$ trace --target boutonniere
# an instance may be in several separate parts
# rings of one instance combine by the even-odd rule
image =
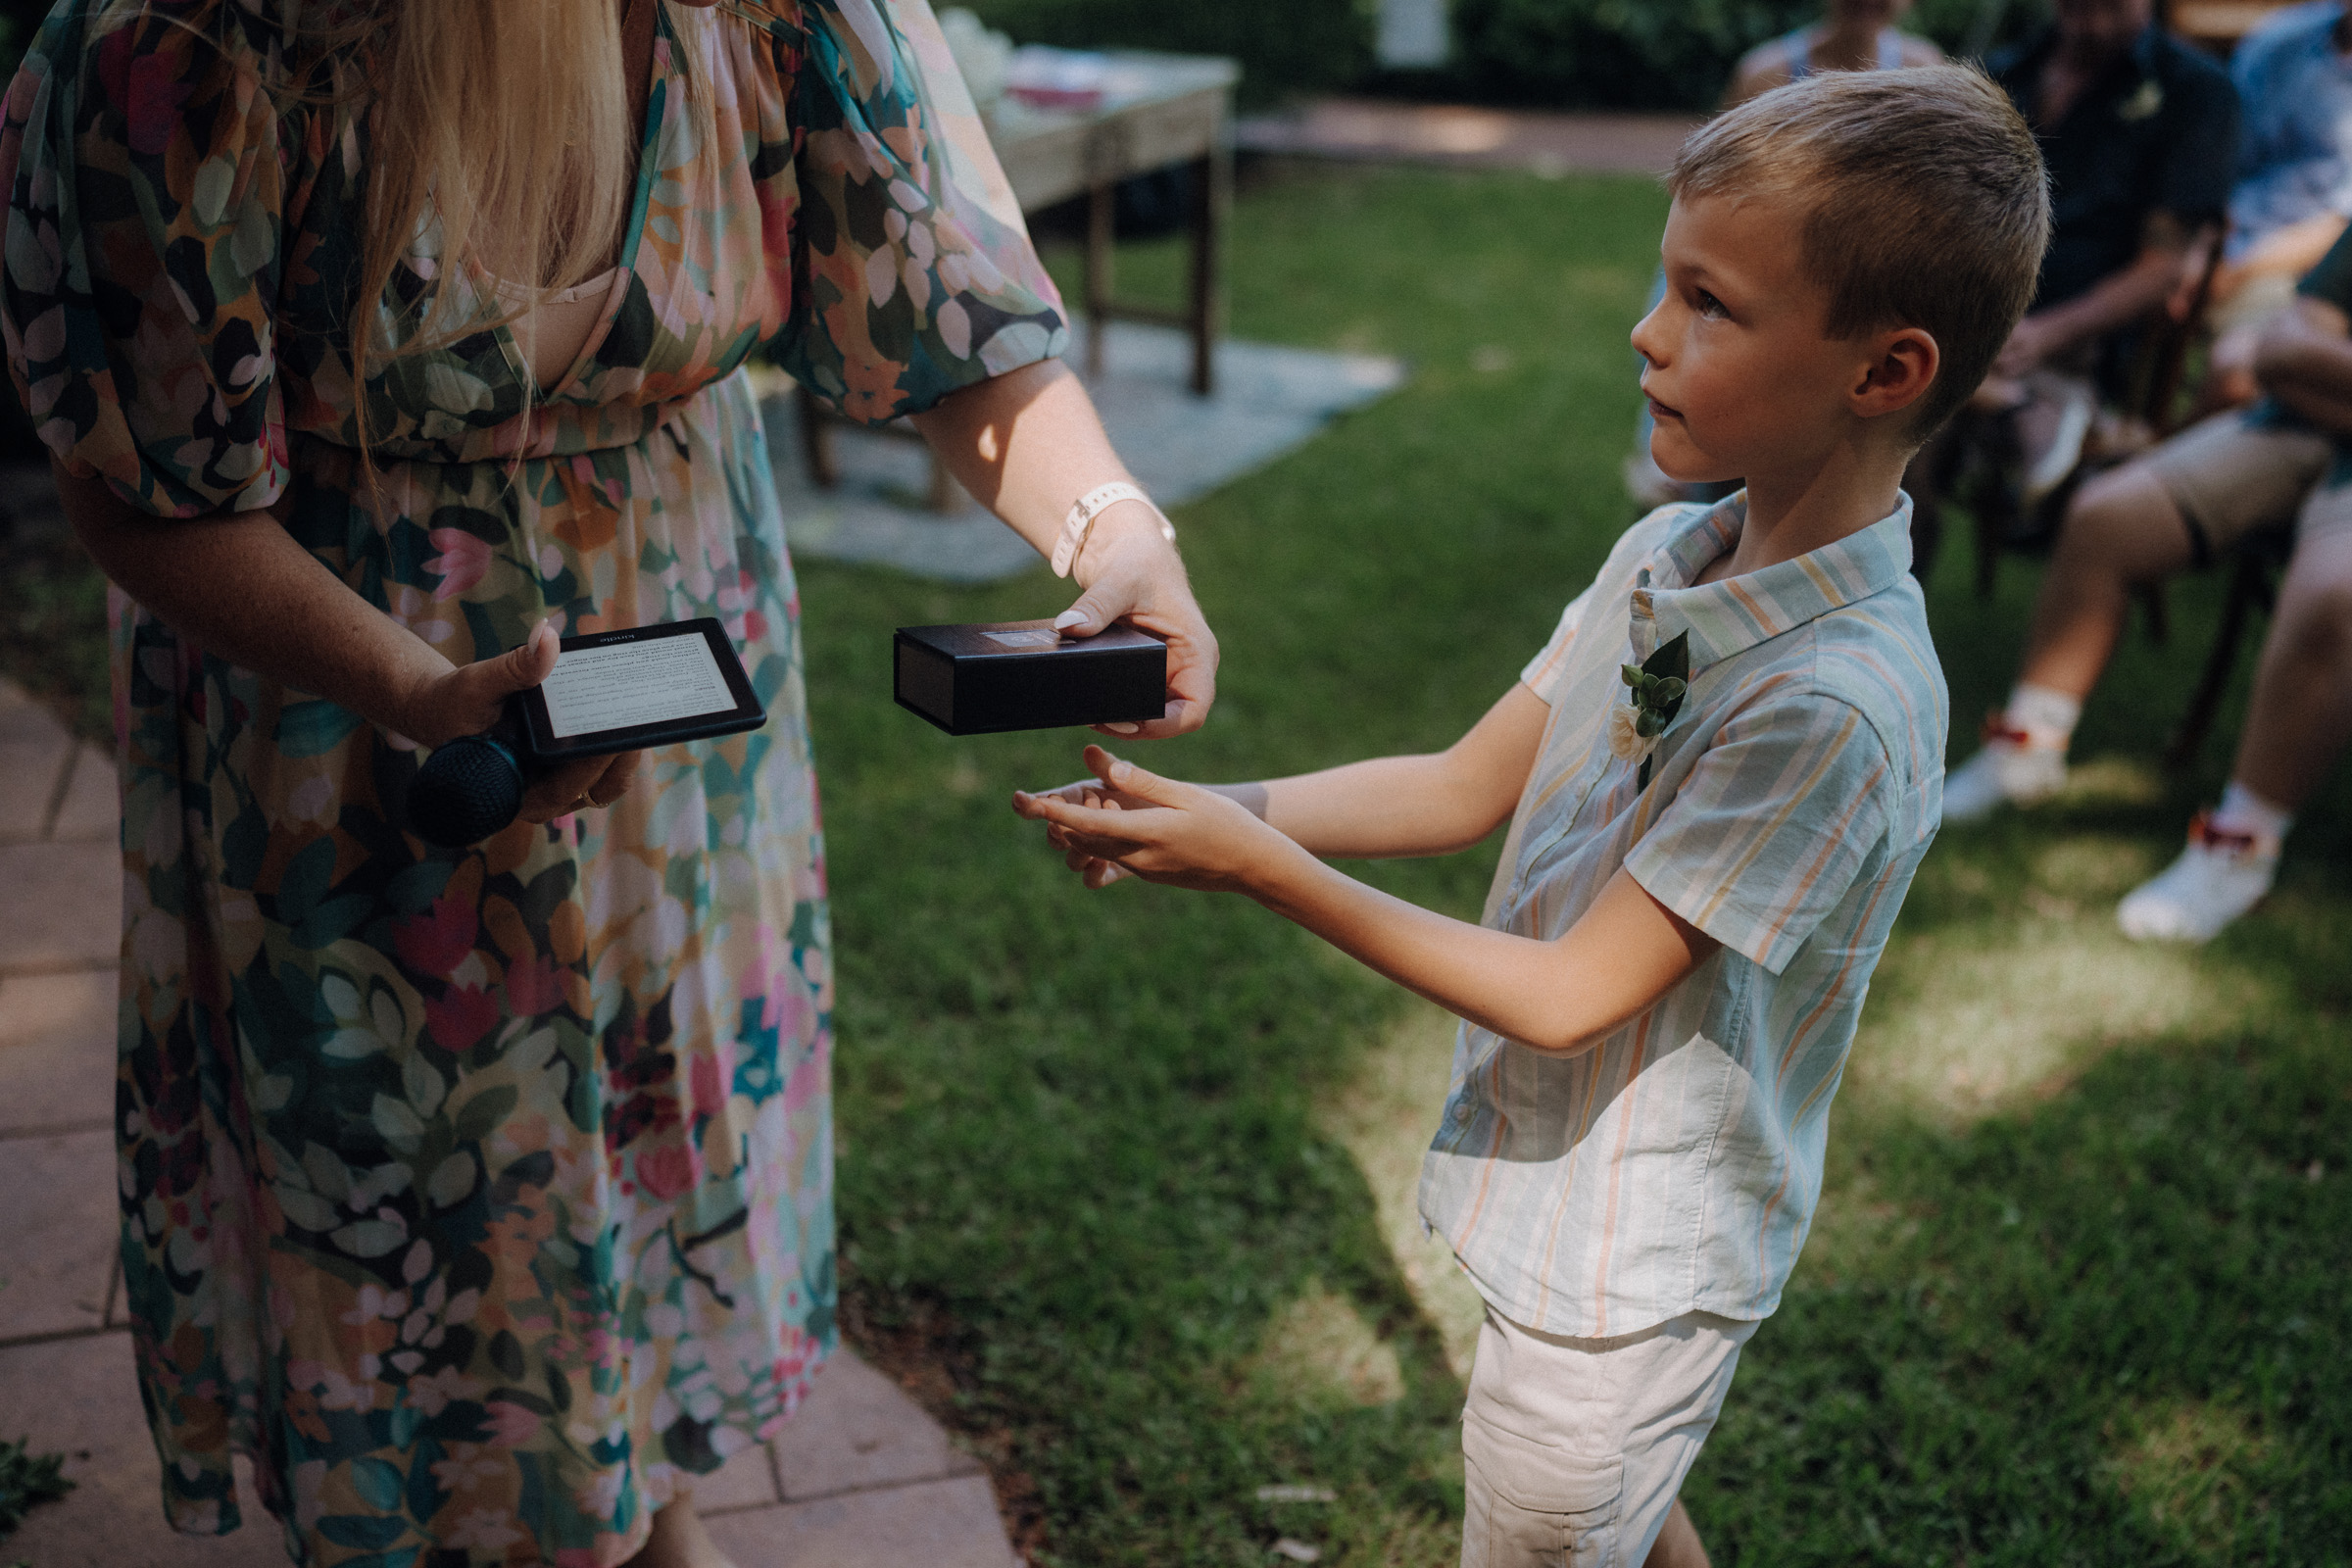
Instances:
[[[2120,105],[2117,112],[2119,120],[2128,122],[2135,122],[2149,119],[2161,110],[2164,100],[2164,93],[2159,82],[2151,77],[2143,80],[2135,91]]]
[[[1621,665],[1622,678],[1629,691],[1629,699],[1611,711],[1608,742],[1613,756],[1622,761],[1640,760],[1637,793],[1645,788],[1652,773],[1653,754],[1664,732],[1678,714],[1688,690],[1689,668],[1688,631],[1657,649],[1642,665]]]

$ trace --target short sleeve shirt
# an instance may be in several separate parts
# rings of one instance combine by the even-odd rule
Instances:
[[[2347,128],[2352,126],[2352,60],[2336,47],[2335,33],[2345,12],[2338,0],[2322,0],[2277,12],[2244,39],[2231,57],[2230,74],[2240,99],[2245,123],[2238,172],[2230,205],[2231,258],[2240,257],[2279,228],[2323,215],[2352,216],[2352,143],[2347,143]]]
[[[1486,924],[1542,941],[1562,937],[1619,869],[1723,947],[1643,1013],[1580,1054],[1545,1053],[1465,1023],[1458,1036],[1446,1115],[1423,1167],[1420,1209],[1498,1311],[1527,1326],[1575,1338],[1625,1335],[1694,1309],[1750,1320],[1773,1311],[1807,1231],[1820,1187],[1828,1110],[1886,932],[1937,825],[1949,704],[1909,563],[1909,499],[1879,523],[1793,561],[1700,587],[1691,580],[1737,540],[1746,513],[1743,492],[1716,505],[1662,508],[1629,532],[1522,678],[1552,711],[1490,895]],[[1619,672],[1681,632],[1690,634],[1690,689],[1651,759],[1651,777],[1610,749],[1608,715],[1625,695]]]
[[[2318,264],[2297,284],[2297,293],[2334,305],[2352,316],[2352,230],[2339,237]]]
[[[2236,164],[2240,126],[2236,92],[2223,67],[2151,25],[2053,124],[2034,124],[2051,180],[2053,228],[2034,307],[2038,310],[2073,299],[2131,263],[2142,248],[2144,223],[2152,211],[2166,211],[2190,225],[2222,218],[2227,209]],[[2027,119],[2034,120],[2040,75],[2057,41],[2054,29],[1992,63],[1992,74]]]

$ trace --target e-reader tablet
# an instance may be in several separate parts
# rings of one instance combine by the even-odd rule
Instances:
[[[767,715],[730,640],[716,617],[703,618],[562,638],[556,668],[539,686],[518,695],[526,747],[535,760],[547,763],[756,730]]]

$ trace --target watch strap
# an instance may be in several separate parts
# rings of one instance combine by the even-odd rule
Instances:
[[[1172,543],[1176,537],[1172,524],[1140,487],[1127,481],[1103,484],[1082,495],[1069,510],[1050,562],[1055,577],[1068,577],[1082,551],[1096,518],[1112,505],[1122,501],[1136,501],[1152,511],[1158,520],[1162,537]]]

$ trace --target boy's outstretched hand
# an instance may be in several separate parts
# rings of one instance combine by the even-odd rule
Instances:
[[[1283,849],[1297,847],[1237,801],[1200,787],[1159,777],[1090,744],[1083,758],[1096,778],[1038,794],[1015,791],[1012,808],[1022,816],[1047,823],[1049,841],[1093,889],[1129,875],[1196,890],[1249,892],[1254,873]]]

